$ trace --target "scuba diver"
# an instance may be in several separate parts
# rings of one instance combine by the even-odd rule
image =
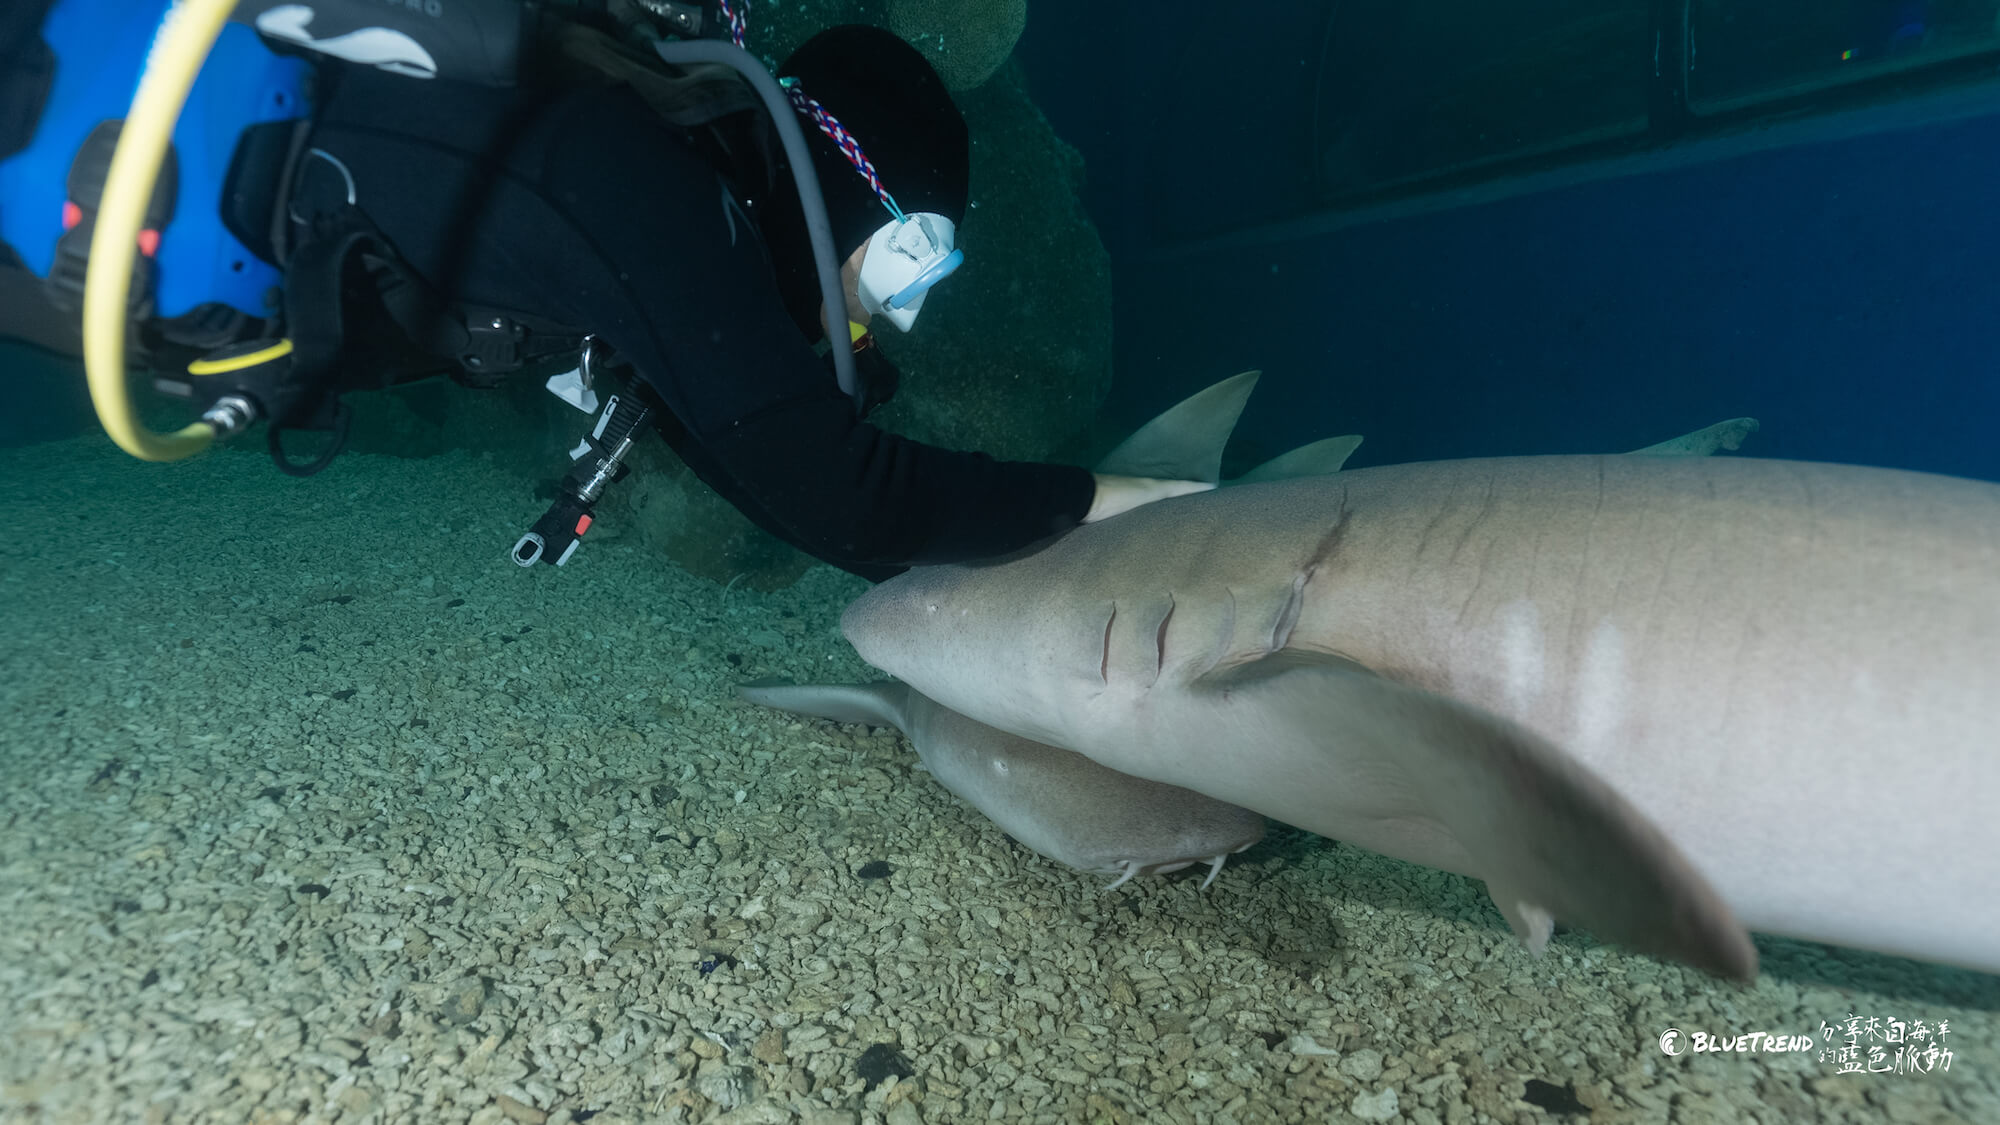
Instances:
[[[348,419],[339,392],[445,373],[474,387],[561,367],[549,389],[594,414],[612,373],[622,373],[548,516],[515,549],[517,563],[565,563],[638,432],[655,429],[702,480],[765,530],[828,563],[878,581],[909,566],[993,557],[1154,500],[1213,487],[1207,483],[1113,476],[933,447],[880,430],[864,416],[895,390],[896,374],[869,334],[877,318],[910,331],[929,291],[960,263],[955,230],[968,205],[968,130],[938,75],[914,48],[882,29],[844,25],[815,35],[779,67],[780,87],[741,48],[742,12],[727,5],[582,3],[556,21],[510,0],[429,7],[486,22],[448,37],[422,4],[241,2],[209,51],[141,219],[123,339],[158,374],[155,385],[206,406],[203,425],[222,437],[261,417],[279,467],[304,476],[337,453]],[[37,102],[0,88],[0,295],[32,294],[38,315],[0,318],[0,332],[67,350],[81,305],[85,353],[93,338],[84,278],[121,261],[91,235],[124,170],[120,127],[76,119],[49,130],[57,110],[78,117],[57,66]],[[32,86],[36,60],[104,52],[100,29],[160,0],[44,0],[45,18],[0,43],[11,87]],[[332,431],[321,459],[301,467],[281,452],[281,431]],[[100,398],[108,431],[142,456],[146,435],[125,441]],[[207,145],[183,144],[192,117],[206,130]],[[138,133],[145,83],[122,132]],[[50,223],[52,184],[59,185],[61,230]]]

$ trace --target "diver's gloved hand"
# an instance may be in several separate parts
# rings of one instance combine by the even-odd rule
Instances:
[[[883,353],[879,346],[870,346],[854,351],[856,374],[864,390],[863,417],[892,399],[900,386],[900,371]]]
[[[1096,522],[1157,500],[1211,490],[1216,486],[1211,482],[1134,477],[1104,474],[1095,474],[1096,489],[1090,509],[1084,518],[1083,523]]]
[[[865,418],[876,408],[892,400],[900,385],[900,371],[885,355],[870,335],[860,334],[854,338],[852,352],[857,378],[863,390],[863,401],[861,416]],[[823,358],[830,375],[837,370],[830,352]]]

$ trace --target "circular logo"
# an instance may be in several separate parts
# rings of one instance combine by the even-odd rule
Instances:
[[[1681,1053],[1682,1047],[1679,1040],[1682,1033],[1676,1028],[1669,1028],[1660,1035],[1658,1042],[1659,1047],[1663,1054],[1673,1056]]]

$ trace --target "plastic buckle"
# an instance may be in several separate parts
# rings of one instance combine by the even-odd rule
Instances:
[[[666,30],[686,38],[700,37],[705,15],[702,5],[671,0],[639,0],[639,6],[661,21]]]
[[[481,381],[505,375],[521,366],[521,346],[527,335],[526,328],[509,317],[496,313],[478,313],[467,318],[468,341],[457,360],[468,374]]]

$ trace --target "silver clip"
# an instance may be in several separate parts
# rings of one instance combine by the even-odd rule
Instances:
[[[584,338],[577,368],[551,377],[545,383],[546,389],[579,410],[591,414],[598,412],[599,402],[594,387],[601,359],[598,338],[593,334]]]

